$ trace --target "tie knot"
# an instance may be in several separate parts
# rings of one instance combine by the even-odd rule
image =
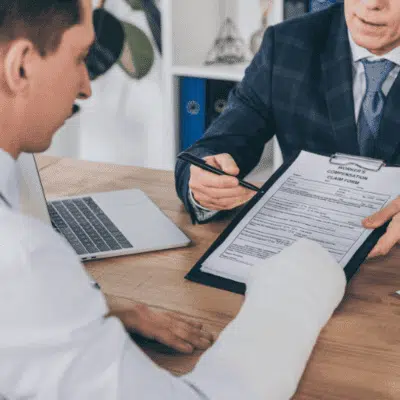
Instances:
[[[384,60],[374,61],[360,60],[364,66],[366,78],[367,86],[367,92],[379,92],[382,88],[384,82],[392,69],[394,68],[395,64],[388,60],[382,59]]]

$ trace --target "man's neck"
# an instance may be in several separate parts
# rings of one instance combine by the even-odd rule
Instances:
[[[8,153],[16,160],[17,160],[21,151],[21,146],[23,138],[26,134],[25,130],[21,130],[21,123],[23,128],[24,128],[22,115],[20,110],[17,114],[17,107],[13,104],[12,99],[6,98],[0,92],[0,108],[2,112],[0,116],[0,148]]]
[[[372,61],[382,58],[382,55],[379,56],[373,53],[369,50],[357,44],[352,37],[350,31],[348,31],[348,35],[351,51],[353,62],[357,62],[364,58],[369,59]],[[400,65],[400,46],[399,46],[384,54],[383,57],[393,62],[397,65]]]

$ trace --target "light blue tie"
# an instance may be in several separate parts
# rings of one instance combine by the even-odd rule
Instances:
[[[358,122],[358,139],[361,156],[375,157],[375,143],[378,135],[380,123],[382,118],[385,100],[385,97],[382,91],[382,86],[395,64],[387,60],[372,61],[361,60],[365,70],[366,80],[366,92],[360,110]]]

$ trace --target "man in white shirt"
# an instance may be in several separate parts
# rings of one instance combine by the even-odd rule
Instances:
[[[257,165],[266,142],[276,135],[285,161],[289,160],[300,150],[331,154],[338,152],[378,158],[390,163],[400,164],[400,146],[398,110],[400,99],[400,4],[400,0],[344,0],[344,4],[338,3],[321,12],[313,13],[268,28],[259,53],[255,56],[242,81],[231,94],[225,111],[208,129],[204,137],[192,146],[189,151],[228,173],[243,177]],[[247,202],[255,193],[238,185],[238,179],[213,174],[178,160],[176,168],[176,182],[177,192],[195,221],[206,222]],[[366,229],[374,229],[391,220],[387,231],[368,255],[372,257],[387,254],[400,239],[400,197],[379,212],[362,221]],[[372,95],[368,81],[373,82],[381,75],[382,79]]]
[[[70,10],[75,7],[67,2],[64,6],[61,1],[53,2],[48,0],[37,7],[33,5],[25,12],[33,15],[51,7],[59,7],[60,11],[46,29],[19,37],[24,30],[12,25],[12,14],[6,16],[2,30],[13,44],[12,50],[8,49],[7,42],[3,44],[4,65],[3,72],[3,83],[11,94],[22,93],[21,97],[15,96],[15,104],[7,101],[3,108],[2,126],[10,128],[15,137],[3,138],[3,149],[9,154],[1,154],[1,160],[3,176],[8,182],[3,194],[14,207],[18,204],[15,184],[14,167],[11,158],[17,158],[19,152],[41,152],[49,147],[54,131],[58,129],[72,112],[72,103],[77,98],[84,99],[92,95],[85,63],[85,59],[94,37],[93,27],[90,18],[74,31],[66,33],[65,38],[67,48],[65,53],[58,57],[47,56],[43,59],[39,56],[55,49],[61,37],[63,24],[73,24],[74,18],[79,22],[79,13],[72,14]],[[201,324],[192,323],[172,314],[158,314],[143,305],[138,305],[132,309],[115,312],[130,329],[151,338],[155,338],[181,352],[190,353],[196,348],[205,349],[209,347],[212,341],[211,335],[201,330]],[[8,3],[13,4],[12,12],[19,13],[18,7],[27,7],[24,1],[19,2],[5,2],[3,7],[11,7]],[[39,48],[37,52],[33,45],[27,38],[32,38]],[[81,35],[81,40],[77,46],[75,35]],[[39,29],[36,25],[25,30]],[[48,18],[51,18],[51,11],[48,11]],[[86,10],[86,16],[92,13]],[[19,136],[22,128],[23,136]],[[37,116],[43,115],[42,120]],[[5,171],[9,172],[8,177]]]
[[[101,291],[95,289],[73,250],[58,234],[38,220],[22,215],[18,210],[18,186],[15,161],[21,152],[41,152],[49,147],[54,133],[71,113],[75,98],[85,99],[91,94],[85,59],[94,38],[90,0],[2,0],[0,5],[0,191],[0,398],[8,399],[69,400],[171,399],[175,400],[224,399],[285,399],[293,395],[319,333],[342,298],[345,285],[344,271],[323,248],[312,242],[299,242],[264,264],[254,268],[249,279],[245,302],[238,316],[223,332],[219,340],[202,357],[193,372],[179,379],[154,365],[130,339],[119,319],[111,315]],[[172,317],[160,317],[141,306],[134,313],[122,312],[118,315],[141,333],[152,336],[183,351],[209,347],[210,338],[200,327]]]

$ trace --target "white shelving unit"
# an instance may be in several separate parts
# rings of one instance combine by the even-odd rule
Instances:
[[[212,65],[208,66],[188,65],[172,65],[172,75],[180,77],[182,76],[224,80],[239,81],[243,78],[245,70],[249,63],[240,63],[242,64],[230,65]]]
[[[245,70],[252,56],[249,50],[248,62],[237,65],[219,65],[205,66],[204,61],[220,29],[222,20],[227,14],[221,15],[225,10],[225,6],[228,2],[229,15],[237,25],[241,35],[248,45],[252,33],[260,27],[260,4],[259,0],[198,0],[162,0],[163,32],[163,71],[164,93],[164,122],[165,128],[158,139],[159,143],[157,147],[159,154],[154,153],[154,163],[160,168],[172,169],[174,165],[179,143],[179,79],[184,76],[235,81],[239,81],[243,78]],[[275,24],[283,20],[283,0],[274,0],[269,12],[269,25]],[[274,168],[280,165],[281,161],[280,151],[276,142],[274,142],[273,161]]]

